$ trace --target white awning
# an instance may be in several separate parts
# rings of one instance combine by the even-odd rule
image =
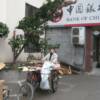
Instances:
[[[46,4],[46,0],[25,0],[25,2],[37,8],[40,8],[45,2]],[[73,3],[74,3],[78,0],[64,0],[65,5]],[[51,0],[53,1],[55,0]]]
[[[25,2],[37,8],[40,8],[46,0],[25,0]]]

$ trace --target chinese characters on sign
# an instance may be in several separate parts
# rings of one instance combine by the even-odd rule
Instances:
[[[85,9],[84,4],[80,3],[77,5],[75,11],[76,9],[76,14],[79,13],[83,13],[85,12],[89,13],[93,12],[100,11],[100,3],[97,8],[98,9],[94,8],[94,4],[92,3],[93,4],[89,3],[88,3],[86,8]],[[67,8],[67,13],[68,11],[70,15],[71,14],[74,8],[75,7],[71,5]]]
[[[83,4],[81,2],[76,8],[76,13],[83,13],[84,8],[83,10]]]
[[[77,0],[77,3],[75,4],[70,5],[66,7],[63,7],[62,12],[63,10],[63,15],[61,19],[56,23],[51,21],[48,22],[49,26],[59,26],[57,27],[62,26],[67,26],[78,25],[82,26],[81,25],[87,26],[85,25],[89,25],[90,26],[95,24],[96,25],[100,25],[100,0],[86,0],[86,2],[83,0]]]
[[[73,10],[74,6],[69,6],[70,7],[66,10],[69,12],[70,16]]]

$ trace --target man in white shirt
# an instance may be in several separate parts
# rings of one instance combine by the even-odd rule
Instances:
[[[60,64],[58,62],[58,56],[56,52],[55,53],[55,49],[51,48],[53,49],[50,49],[50,51],[43,59],[44,64],[43,65],[41,71],[41,81],[40,88],[45,89],[50,89],[48,78],[50,73],[52,69],[59,69],[60,68]]]
[[[51,63],[55,69],[56,68],[58,67],[59,69],[60,65],[58,62],[58,54],[56,53],[54,48],[51,48],[49,53],[43,58],[44,63],[47,61]]]

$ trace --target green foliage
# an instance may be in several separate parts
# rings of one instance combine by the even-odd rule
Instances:
[[[11,47],[13,52],[18,53],[20,49],[21,49],[23,45],[26,41],[23,37],[19,36],[15,37],[14,37],[10,39],[9,43]]]
[[[9,30],[6,24],[5,24],[1,22],[0,23],[0,37],[7,36],[9,32]]]
[[[48,44],[48,49],[51,48],[60,48],[60,44]]]
[[[28,45],[32,44],[31,45],[35,51],[36,49],[37,51],[37,53],[40,49],[39,50],[40,46],[39,42],[40,38],[38,33],[32,32],[34,33],[27,34],[25,35],[27,42]]]
[[[33,34],[30,33],[25,35],[26,38],[25,38],[22,36],[20,36],[12,37],[9,42],[10,45],[14,54],[14,60],[18,59],[17,58],[17,57],[25,47],[27,45],[30,43],[33,43],[31,44],[35,47],[33,48],[40,48],[39,39],[40,39],[38,34],[33,33]],[[27,35],[28,35],[28,36],[27,37]]]
[[[33,44],[34,44],[35,47],[33,48],[39,47],[37,48],[42,48],[43,50],[47,50],[48,46],[47,44],[48,44],[47,40],[46,40],[42,42],[42,41],[39,43],[40,38],[39,37],[40,34],[44,32],[43,31],[48,27],[46,24],[47,21],[52,19],[53,18],[53,14],[56,12],[57,8],[61,6],[63,1],[64,0],[54,0],[52,3],[52,0],[47,0],[47,3],[45,4],[41,7],[40,7],[34,16],[26,17],[25,17],[20,21],[19,22],[19,26],[18,24],[17,28],[22,29],[23,29],[25,33],[27,36],[26,40],[24,40],[20,38],[12,38],[9,43],[11,46],[13,51],[16,52],[17,57],[16,55],[17,58],[18,56],[21,52],[22,50],[25,46],[26,45],[30,42]]]
[[[49,49],[52,48],[59,48],[60,46],[60,44],[50,44],[47,42],[51,39],[44,39],[40,40],[41,53],[42,52],[45,56],[47,54]]]
[[[44,55],[47,54],[48,50],[48,40],[46,39],[41,39],[40,41],[40,45],[41,51]]]
[[[16,27],[22,29],[26,32],[33,32],[31,31],[36,30],[40,28],[43,24],[49,20],[51,20],[53,17],[53,13],[55,13],[57,8],[60,7],[63,1],[64,0],[54,0],[52,3],[52,0],[47,0],[47,3],[43,5],[43,6],[38,9],[37,13],[33,16],[28,17],[24,17],[20,22],[19,20],[19,25]]]

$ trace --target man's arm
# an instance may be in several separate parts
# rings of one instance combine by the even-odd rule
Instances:
[[[54,54],[53,59],[54,60],[51,62],[56,63],[58,62],[58,55],[56,54]]]
[[[46,60],[49,59],[49,53],[41,60],[44,61]]]

